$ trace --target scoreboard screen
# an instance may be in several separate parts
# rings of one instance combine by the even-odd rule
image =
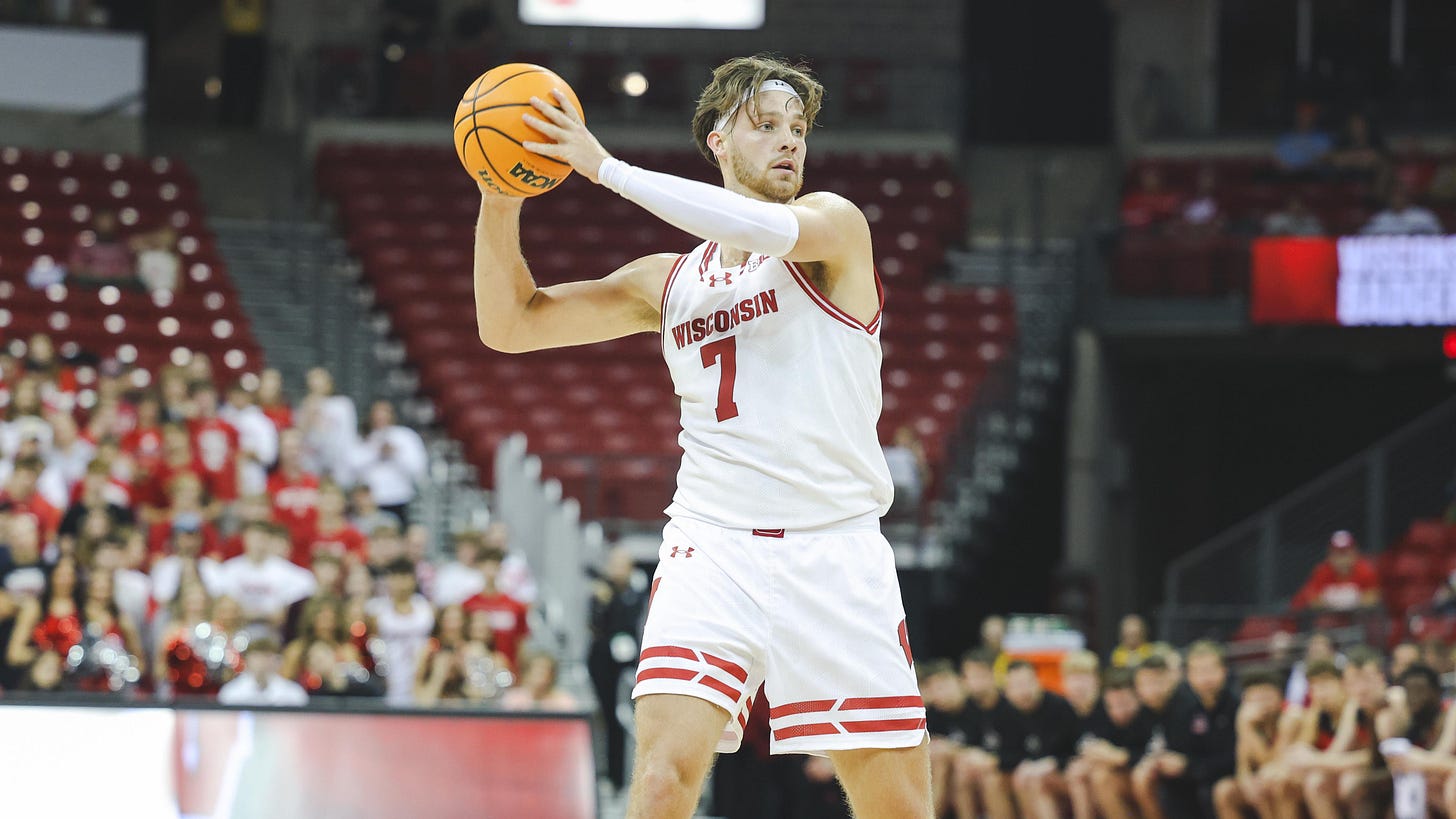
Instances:
[[[615,0],[519,0],[519,17],[526,24],[603,27],[755,30],[764,24],[765,0]]]

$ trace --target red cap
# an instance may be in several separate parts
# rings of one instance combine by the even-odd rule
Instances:
[[[1332,534],[1329,541],[1329,548],[1333,550],[1358,549],[1358,544],[1354,537],[1349,531],[1343,530],[1339,530]]]

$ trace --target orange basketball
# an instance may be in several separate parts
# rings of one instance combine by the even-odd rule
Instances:
[[[544,67],[523,63],[511,63],[491,69],[472,83],[459,104],[454,125],[454,144],[463,166],[485,187],[503,195],[522,197],[536,196],[554,188],[573,171],[569,164],[527,151],[521,143],[531,141],[550,142],[547,136],[522,122],[522,115],[534,112],[529,100],[533,95],[553,105],[552,89],[562,90],[577,111],[581,112],[580,103],[572,89],[557,75]]]

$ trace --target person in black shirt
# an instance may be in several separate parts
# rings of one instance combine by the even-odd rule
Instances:
[[[963,723],[967,746],[956,755],[952,764],[951,793],[954,815],[959,819],[977,819],[984,814],[992,819],[1016,819],[1009,779],[1000,767],[998,758],[1004,748],[1000,727],[1010,719],[1011,707],[996,688],[994,671],[998,654],[993,650],[984,648],[969,652],[962,658],[962,681],[968,697]]]
[[[938,815],[943,814],[949,806],[949,786],[952,765],[956,755],[967,745],[968,696],[951,661],[938,659],[917,664],[916,668],[921,694],[925,704],[932,777],[932,802]]]
[[[643,616],[650,597],[646,582],[635,569],[630,553],[622,546],[608,552],[603,572],[593,583],[590,617],[592,638],[588,655],[588,669],[602,713],[605,729],[608,777],[614,787],[620,790],[626,783],[625,758],[626,732],[619,717],[619,687],[624,669],[628,669],[638,656]]]
[[[1433,686],[1440,680],[1429,666],[1413,662],[1400,676],[1401,688],[1390,690],[1390,704],[1377,721],[1381,728],[1392,732],[1389,736],[1404,734],[1405,742],[1382,742],[1381,746],[1387,765],[1395,779],[1397,792],[1408,786],[1425,789],[1427,803],[1437,803],[1448,817],[1456,816],[1456,708],[1441,709],[1439,689]],[[1416,713],[1425,712],[1420,725],[1410,718],[1413,703]],[[1400,785],[1413,779],[1420,784]]]
[[[1085,789],[1086,797],[1073,796],[1074,805],[1083,797],[1105,819],[1130,819],[1133,815],[1129,803],[1131,796],[1130,770],[1140,761],[1148,746],[1156,719],[1154,714],[1141,706],[1135,694],[1133,672],[1125,668],[1110,668],[1103,679],[1102,706],[1093,717],[1089,731],[1079,740],[1077,757],[1069,767],[1069,789]],[[1073,767],[1083,772],[1080,780],[1071,776]]]
[[[1235,775],[1220,779],[1214,786],[1213,799],[1216,812],[1220,819],[1241,819],[1248,810],[1257,810],[1263,815],[1271,815],[1272,805],[1268,803],[1263,781],[1258,775],[1262,768],[1272,761],[1278,749],[1278,732],[1283,700],[1283,681],[1273,673],[1260,672],[1247,675],[1243,680],[1243,692],[1236,719]]]
[[[1002,750],[998,757],[999,769],[1011,776],[1012,786],[1021,816],[1025,819],[1054,819],[1064,814],[1068,795],[1063,769],[1074,754],[1079,736],[1079,719],[1071,705],[1060,695],[1044,690],[1034,667],[1026,660],[1013,660],[1008,666],[1005,698],[1013,709],[998,716],[998,730],[1002,736]]]
[[[1221,779],[1234,773],[1235,761],[1237,696],[1226,687],[1228,677],[1222,650],[1215,642],[1199,641],[1190,646],[1187,655],[1187,684],[1180,689],[1169,706],[1166,721],[1166,750],[1149,753],[1143,769],[1150,772],[1158,787],[1158,806],[1144,805],[1144,819],[1212,817],[1212,788]]]

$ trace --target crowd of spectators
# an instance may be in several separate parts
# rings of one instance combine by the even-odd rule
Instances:
[[[120,221],[116,212],[100,208],[93,213],[88,227],[77,234],[67,258],[61,264],[47,256],[39,257],[26,273],[26,282],[30,287],[39,289],[62,283],[94,287],[111,286],[157,293],[176,294],[183,282],[177,232],[169,226],[137,233],[124,240],[120,234]]]
[[[1319,108],[1305,103],[1296,107],[1293,128],[1276,139],[1271,156],[1272,165],[1255,185],[1269,191],[1288,191],[1281,206],[1231,214],[1215,164],[1202,166],[1191,189],[1172,190],[1156,165],[1144,165],[1122,198],[1119,216],[1124,231],[1201,238],[1224,234],[1284,236],[1323,236],[1333,231],[1311,207],[1309,183],[1358,187],[1368,217],[1358,232],[1367,235],[1436,235],[1446,230],[1437,215],[1417,200],[1446,204],[1456,203],[1456,161],[1441,163],[1427,179],[1404,175],[1375,122],[1361,112],[1347,114],[1337,134],[1322,127]]]
[[[1235,681],[1220,644],[1200,640],[1180,653],[1170,646],[1146,643],[1146,627],[1135,615],[1124,620],[1122,641],[1104,663],[1090,651],[1071,652],[1051,676],[1060,692],[1049,690],[1046,669],[1007,654],[989,642],[959,659],[922,662],[916,665],[929,720],[936,816],[960,819],[1180,817],[1316,817],[1371,816],[1424,817],[1427,803],[1451,815],[1456,806],[1456,711],[1443,705],[1443,669],[1416,645],[1403,642],[1387,656],[1368,645],[1337,646],[1328,635],[1315,633],[1297,662],[1248,667]],[[996,637],[1000,617],[982,632]]]
[[[357,433],[353,400],[335,393],[327,371],[310,372],[306,397],[289,404],[276,370],[220,385],[203,354],[152,375],[109,360],[96,365],[60,360],[49,338],[37,335],[0,353],[0,690],[93,692],[135,697],[215,697],[231,703],[296,705],[318,696],[378,698],[393,706],[490,704],[521,708],[561,708],[572,703],[555,685],[555,662],[526,645],[535,587],[525,560],[510,551],[504,527],[454,534],[454,560],[437,566],[427,558],[432,534],[408,515],[427,457],[418,433],[397,424],[388,402],[372,405],[366,430]]]

